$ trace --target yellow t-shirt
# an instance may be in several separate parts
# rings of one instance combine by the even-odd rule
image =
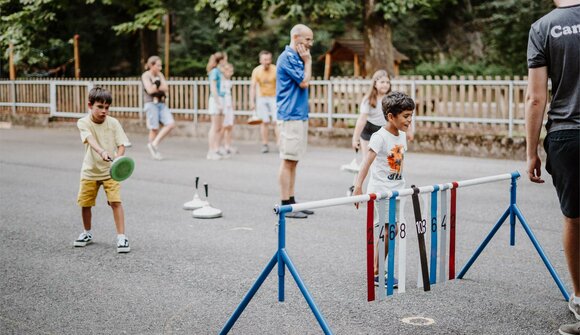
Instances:
[[[276,94],[276,65],[271,64],[266,72],[262,64],[253,69],[251,80],[252,80],[252,83],[257,83],[259,87],[260,92],[259,97],[274,97]]]
[[[90,114],[78,120],[77,125],[80,132],[81,139],[85,146],[85,154],[81,170],[81,179],[96,180],[104,180],[110,178],[109,171],[111,163],[103,160],[90,146],[87,140],[88,135],[92,135],[99,145],[111,155],[112,157],[118,146],[128,144],[129,141],[121,125],[118,120],[110,116],[106,117],[104,122],[100,124],[92,122]]]

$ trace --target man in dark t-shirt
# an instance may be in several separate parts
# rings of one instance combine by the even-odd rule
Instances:
[[[547,134],[544,140],[544,148],[547,154],[546,170],[551,174],[564,218],[563,239],[564,250],[574,290],[567,306],[580,321],[580,221],[579,217],[580,169],[580,0],[554,0],[557,8],[532,24],[529,34],[527,57],[529,71],[525,108],[527,150],[527,171],[530,181],[543,184],[541,177],[541,161],[538,154],[538,145],[547,99],[549,77],[552,85],[552,97],[548,111]],[[580,334],[580,322],[562,325],[559,330],[561,334]]]

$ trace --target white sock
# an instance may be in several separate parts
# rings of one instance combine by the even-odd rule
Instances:
[[[91,230],[84,230],[84,233],[88,235],[88,234],[92,235],[92,234]]]
[[[574,304],[576,304],[580,305],[580,297],[574,295],[574,299],[573,300]]]
[[[117,240],[122,240],[126,239],[126,236],[123,234],[118,234],[117,236]]]

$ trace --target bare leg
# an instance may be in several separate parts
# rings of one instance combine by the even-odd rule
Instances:
[[[227,126],[223,127],[223,132],[224,140],[223,138],[224,143],[224,147],[227,149],[231,148],[232,142],[232,134],[233,126]]]
[[[298,161],[282,160],[279,173],[280,194],[282,200],[287,200],[291,197],[289,196],[294,194],[294,185],[296,172],[296,168]]]
[[[568,267],[572,281],[575,296],[580,297],[580,218],[573,218],[564,217],[563,241],[563,245]]]
[[[209,150],[214,152],[218,150],[221,138],[221,135],[224,115],[211,115],[211,126],[209,132],[208,138],[209,144]]]
[[[262,144],[267,145],[269,140],[269,123],[265,123],[265,122],[260,125],[261,126],[261,130]]]
[[[149,141],[149,143],[152,143],[155,139],[159,131],[159,129],[150,129],[148,137]]]
[[[84,229],[88,231],[89,230],[91,229],[92,213],[91,211],[92,207],[82,207],[82,217]]]
[[[156,135],[152,141],[151,139],[151,142],[154,147],[158,147],[162,139],[168,135],[175,127],[175,123],[170,123],[172,124],[164,125],[163,128]]]
[[[112,202],[114,203],[110,203],[111,209],[112,207],[117,234],[123,234],[125,233],[124,212],[123,208],[122,203],[118,202]]]

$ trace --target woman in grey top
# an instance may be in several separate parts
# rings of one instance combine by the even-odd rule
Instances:
[[[162,63],[160,57],[156,56],[152,56],[148,59],[146,67],[147,71],[142,74],[142,79],[144,90],[144,97],[147,126],[149,130],[149,136],[147,146],[153,158],[160,161],[162,157],[158,149],[161,140],[176,126],[172,115],[166,104],[166,100],[168,89],[167,82],[161,72],[162,68]],[[164,127],[160,131],[160,124]]]

